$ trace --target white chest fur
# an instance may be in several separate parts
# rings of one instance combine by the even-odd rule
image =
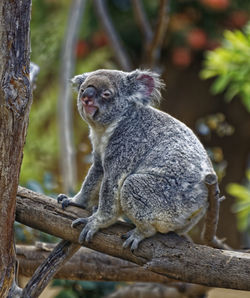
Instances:
[[[101,156],[101,160],[103,161],[107,145],[108,145],[109,140],[113,133],[117,125],[117,123],[113,123],[106,127],[96,128],[90,127],[90,137],[92,144],[94,152],[96,152]]]

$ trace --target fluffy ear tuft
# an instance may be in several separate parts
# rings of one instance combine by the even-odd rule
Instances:
[[[144,104],[155,105],[159,104],[161,99],[161,91],[160,93],[161,88],[165,87],[165,85],[157,73],[146,70],[140,70],[138,69],[128,74],[129,83],[133,86],[133,92],[130,96],[135,100],[140,101]]]
[[[82,74],[80,75],[74,76],[70,81],[72,85],[73,88],[78,92],[82,83],[86,80],[87,76],[86,74]]]

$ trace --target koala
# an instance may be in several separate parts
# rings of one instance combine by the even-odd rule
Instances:
[[[140,242],[144,239],[152,236],[158,232],[163,233],[173,231],[181,235],[189,231],[206,213],[208,206],[208,190],[205,183],[206,176],[216,177],[212,164],[203,146],[193,132],[183,123],[166,113],[153,107],[161,101],[161,88],[165,86],[156,73],[145,70],[137,70],[130,72],[126,72],[115,70],[99,70],[75,76],[72,80],[78,91],[77,105],[81,117],[88,123],[93,150],[93,162],[79,192],[72,199],[62,194],[57,197],[63,208],[73,205],[89,208],[98,205],[97,209],[91,216],[73,221],[72,226],[85,225],[79,237],[79,242],[90,241],[96,232],[115,223],[120,216],[126,216],[136,227],[125,235],[124,248],[129,247],[133,250],[137,249]]]

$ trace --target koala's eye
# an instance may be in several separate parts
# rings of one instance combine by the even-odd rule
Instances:
[[[106,90],[102,93],[102,97],[105,99],[109,99],[112,95],[111,91],[110,90]]]

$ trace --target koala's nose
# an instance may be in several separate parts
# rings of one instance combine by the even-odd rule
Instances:
[[[91,98],[95,97],[96,93],[96,89],[94,87],[90,86],[91,87],[87,87],[84,91],[82,95],[83,98]]]

